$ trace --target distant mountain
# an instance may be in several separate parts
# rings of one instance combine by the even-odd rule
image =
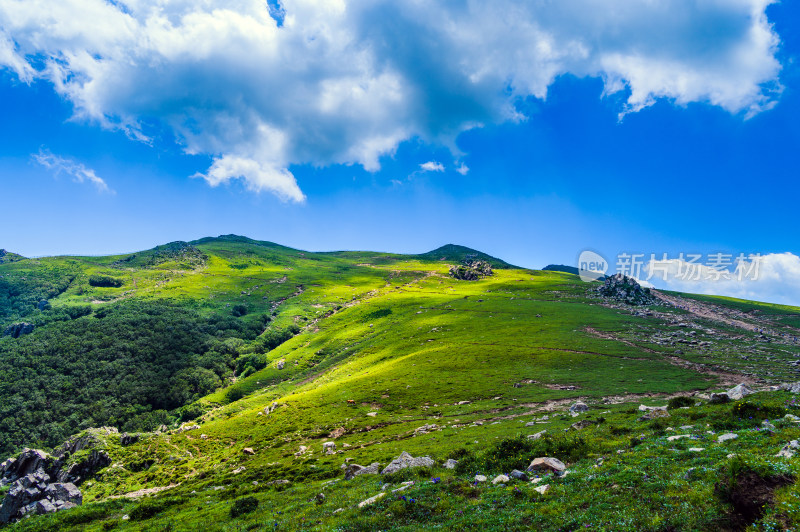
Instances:
[[[414,257],[424,260],[462,262],[469,260],[482,260],[487,262],[495,268],[508,269],[516,267],[502,260],[479,251],[464,246],[452,244],[447,244],[429,252],[417,255]]]
[[[579,268],[575,267],[563,265],[558,265],[552,264],[547,266],[542,269],[544,271],[555,271],[573,274],[575,275],[579,275]]]
[[[4,249],[0,249],[0,264],[5,263],[15,262],[23,259],[26,257],[10,252],[9,252]]]

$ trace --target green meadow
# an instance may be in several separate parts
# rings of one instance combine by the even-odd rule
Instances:
[[[0,338],[0,444],[5,458],[28,446],[53,451],[66,437],[92,427],[110,426],[142,437],[126,447],[113,432],[102,442],[113,463],[82,484],[83,506],[9,525],[9,530],[585,530],[776,530],[793,528],[799,519],[796,458],[774,457],[786,443],[800,436],[794,395],[786,391],[764,391],[733,403],[711,405],[708,394],[746,381],[755,389],[800,380],[799,308],[673,293],[771,332],[767,335],[666,305],[631,307],[599,297],[594,284],[564,272],[526,270],[457,245],[418,255],[358,252],[312,253],[229,235],[119,256],[18,259],[0,264],[0,332],[20,322],[35,326],[30,334]],[[434,458],[436,465],[344,480],[343,463],[386,465],[402,452]],[[566,476],[490,483],[495,476],[523,469],[537,456],[556,456],[568,466]],[[736,501],[743,479],[791,478],[774,487],[753,514]],[[449,267],[475,258],[492,263],[494,274],[472,282],[451,278]],[[669,417],[641,421],[640,404],[664,406],[672,399]],[[573,417],[567,408],[578,399],[589,405],[589,411]],[[382,492],[382,499],[361,508],[357,504]],[[334,454],[323,453],[324,441],[337,444]],[[449,458],[459,460],[455,470],[442,467]],[[736,433],[736,439],[719,443],[722,433]],[[475,482],[475,474],[487,475],[489,482]]]

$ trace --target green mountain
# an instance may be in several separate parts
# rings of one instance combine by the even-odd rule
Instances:
[[[82,506],[9,524],[11,530],[256,530],[518,529],[695,530],[792,528],[798,521],[797,461],[775,455],[800,434],[800,411],[791,388],[777,385],[800,380],[800,308],[684,294],[653,292],[659,303],[640,307],[601,296],[596,287],[564,272],[520,269],[469,248],[451,245],[420,255],[361,252],[312,253],[232,235],[169,244],[139,253],[102,257],[53,257],[0,263],[0,367],[0,448],[6,457],[32,446],[60,456],[60,471],[78,471]],[[448,266],[474,258],[491,262],[495,272],[474,282],[452,279]],[[563,461],[569,474],[552,475],[543,467],[509,479],[495,476],[525,470],[537,456]],[[742,383],[759,392],[728,403],[709,394]],[[402,460],[378,475],[404,452],[432,459]],[[9,481],[0,491],[8,501],[15,486]],[[80,445],[58,446],[77,432]],[[641,411],[639,403],[670,410]]]

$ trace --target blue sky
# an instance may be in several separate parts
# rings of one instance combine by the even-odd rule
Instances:
[[[798,3],[737,0],[720,4],[679,1],[662,13],[650,2],[601,3],[584,0],[541,9],[503,0],[488,14],[471,2],[436,3],[348,2],[285,1],[280,26],[266,4],[244,0],[225,3],[222,11],[207,12],[189,2],[175,2],[174,11],[156,13],[146,0],[112,4],[98,0],[66,1],[62,12],[40,8],[35,1],[0,0],[0,188],[3,202],[0,247],[26,255],[93,254],[132,251],[171,241],[234,233],[310,250],[364,249],[419,253],[449,242],[471,246],[519,265],[575,264],[579,253],[588,247],[611,259],[619,253],[748,253],[800,255],[797,226],[800,131]],[[800,273],[792,258],[777,270],[771,285],[730,294],[800,304],[800,280],[786,297],[787,276]],[[725,291],[698,284],[697,291]]]

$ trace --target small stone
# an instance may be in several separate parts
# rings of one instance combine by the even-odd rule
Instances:
[[[507,483],[511,480],[508,476],[502,474],[497,476],[491,481],[494,485],[502,483],[503,484]]]
[[[720,435],[718,438],[718,442],[721,443],[738,438],[738,434],[732,433],[725,433],[727,434]]]
[[[242,452],[247,455],[255,455],[255,452],[253,448],[247,447],[248,448],[244,448]]]
[[[548,492],[550,487],[548,483],[544,485],[535,487],[534,490],[540,494],[544,494]]]
[[[458,463],[458,461],[453,459],[448,459],[443,463],[444,468],[449,469],[455,469]]]
[[[487,481],[487,477],[483,475],[475,475],[474,480],[479,483],[482,483]]]
[[[522,481],[528,481],[529,479],[528,475],[524,472],[514,469],[516,470],[512,470],[509,476],[514,479]]]

